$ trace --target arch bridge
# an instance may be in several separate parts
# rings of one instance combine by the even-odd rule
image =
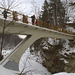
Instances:
[[[18,67],[19,61],[22,55],[29,46],[37,40],[43,37],[48,37],[55,38],[64,39],[75,40],[75,33],[72,33],[72,32],[68,30],[64,30],[61,26],[57,27],[59,26],[53,26],[49,24],[48,23],[49,27],[48,28],[46,27],[47,23],[44,22],[39,20],[40,23],[37,25],[32,25],[31,22],[31,18],[28,17],[28,22],[26,23],[27,22],[23,22],[23,14],[21,14],[17,13],[18,20],[13,20],[13,14],[12,16],[13,11],[10,11],[9,9],[9,12],[12,13],[8,15],[7,19],[4,19],[2,14],[0,13],[1,18],[0,19],[0,33],[3,33],[3,29],[4,29],[4,33],[7,34],[20,34],[27,35],[27,37],[19,43],[9,55],[10,56],[8,56],[0,62],[0,66],[1,65],[9,69],[16,70],[18,70]],[[0,7],[3,11],[5,9]],[[45,27],[42,27],[42,23],[44,26]]]

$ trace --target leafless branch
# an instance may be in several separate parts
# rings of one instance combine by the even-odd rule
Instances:
[[[0,25],[3,29],[3,25],[1,24],[3,24],[0,20]]]
[[[10,2],[10,9],[12,9],[20,5],[19,1],[16,1],[16,2],[13,0],[14,1]]]
[[[1,2],[0,3],[3,8],[5,8],[4,4]]]
[[[21,11],[25,12],[26,6],[23,8],[21,8],[17,11]]]
[[[12,20],[10,23],[5,26],[5,28],[12,24],[13,22]]]
[[[2,28],[4,27],[0,24],[0,25]]]
[[[40,5],[34,0],[31,1],[32,7],[31,5],[32,10],[36,16],[38,19],[38,17],[40,10],[37,10],[41,7],[39,7]]]
[[[12,9],[17,7],[21,4],[20,0],[2,0],[0,3],[2,7],[8,9]]]

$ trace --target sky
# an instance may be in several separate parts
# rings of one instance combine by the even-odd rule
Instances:
[[[23,8],[25,7],[26,8],[22,11],[27,15],[30,16],[34,14],[35,14],[38,19],[39,14],[38,16],[36,12],[36,14],[34,13],[35,11],[32,11],[36,9],[31,7],[33,6],[32,5],[31,1],[35,1],[37,3],[37,7],[36,10],[39,8],[39,11],[43,10],[41,9],[43,5],[44,1],[45,0],[21,0]],[[69,10],[72,10],[69,8],[67,9],[71,12],[67,14],[69,15],[67,16],[69,16],[71,21],[72,20],[75,18],[75,12]],[[75,0],[68,0],[69,1],[75,1]],[[61,0],[62,2],[67,0],[62,0]],[[35,3],[35,5],[36,5],[36,4]]]
[[[3,3],[4,6],[5,6],[5,8],[7,8],[6,5],[10,4],[11,2],[14,1],[14,2],[20,3],[19,6],[17,6],[19,8],[11,9],[11,10],[19,11],[20,13],[23,13],[23,14],[28,15],[28,16],[35,13],[33,13],[34,11],[33,10],[35,10],[35,9],[32,9],[32,3],[35,3],[33,1],[35,1],[37,3],[35,4],[37,7],[36,7],[37,10],[39,8],[39,12],[41,10],[41,7],[42,7],[44,0],[0,0],[0,6],[3,6],[1,5]],[[8,3],[8,1],[11,1]],[[5,4],[4,4],[5,3]],[[16,4],[16,3],[15,4]]]
[[[37,6],[39,9],[40,12],[42,6],[44,2],[44,0],[21,0],[22,4],[23,9],[24,8],[23,12],[27,15],[35,14],[33,12],[34,9],[32,7],[32,1],[35,1],[37,4]],[[36,5],[36,4],[35,3],[35,5]],[[36,7],[36,9],[37,9],[37,8]]]

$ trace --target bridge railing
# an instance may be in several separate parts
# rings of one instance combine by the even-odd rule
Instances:
[[[27,16],[27,15],[22,14],[15,11],[13,11],[6,9],[6,10],[10,13],[7,14],[7,19],[9,20],[13,20],[24,23],[31,24],[32,26],[32,20],[31,22],[32,18]],[[50,29],[61,32],[69,34],[75,35],[75,32],[74,34],[71,30],[67,30],[60,25],[61,26],[55,26],[45,22],[41,20],[38,20],[38,24],[36,24],[34,25],[38,26]],[[0,7],[0,18],[4,19],[3,18],[3,14],[2,13],[5,9],[5,8]],[[36,19],[35,18],[35,20],[36,20]]]

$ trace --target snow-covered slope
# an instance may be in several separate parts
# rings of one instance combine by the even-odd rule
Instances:
[[[32,75],[30,74],[35,75],[53,75],[47,71],[47,69],[40,64],[41,62],[42,60],[41,60],[39,56],[39,58],[34,55],[32,55],[30,54],[30,50],[28,49],[23,55],[21,58],[19,65],[20,74],[21,72],[27,75]],[[7,50],[3,50],[3,54],[5,58],[11,51]],[[2,75],[6,75],[4,74],[2,74]],[[39,64],[38,62],[39,62],[40,62]],[[37,60],[38,60],[39,61],[37,61]],[[12,74],[11,73],[11,75],[12,75]],[[1,75],[1,74],[0,74],[0,75]]]
[[[29,51],[29,48],[23,55],[20,61],[20,69],[21,73],[24,68],[24,71],[22,72],[28,75],[32,75],[30,74],[35,75],[52,75],[52,74],[48,72],[46,68],[41,65],[41,64],[37,62],[37,60],[40,61],[42,60],[40,59],[34,55],[31,55]]]

